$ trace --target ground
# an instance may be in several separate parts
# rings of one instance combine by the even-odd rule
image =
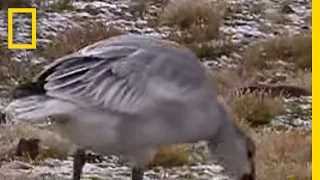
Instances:
[[[220,100],[228,106],[237,120],[238,125],[254,140],[257,146],[256,167],[258,180],[281,180],[293,178],[299,180],[311,179],[311,74],[312,70],[311,51],[311,1],[307,0],[193,0],[173,0],[169,1],[151,0],[56,0],[52,1],[22,0],[6,1],[0,0],[0,113],[8,102],[7,95],[12,86],[30,79],[46,64],[54,59],[75,51],[98,40],[125,33],[138,33],[172,40],[190,48],[195,52],[210,74]],[[70,155],[74,146],[54,132],[54,128],[47,125],[21,127],[7,123],[0,114],[0,179],[16,180],[29,179],[66,179],[71,177],[72,159]],[[209,160],[205,141],[194,144],[184,144],[160,148],[156,157],[149,165],[145,179],[190,179],[199,180],[214,179],[218,180],[229,179],[223,172],[223,168]],[[7,7],[37,7],[37,50],[7,50]],[[130,179],[130,168],[118,157],[110,156],[101,161],[88,163],[85,167],[83,179]],[[14,15],[14,43],[29,43],[31,36],[30,16],[25,14]],[[39,156],[33,160],[28,154],[21,157],[15,155],[20,138],[40,138]]]

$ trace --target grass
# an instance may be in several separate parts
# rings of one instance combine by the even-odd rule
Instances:
[[[161,25],[166,25],[178,28],[181,32],[183,34],[179,37],[183,38],[188,37],[192,39],[192,41],[203,42],[201,41],[208,40],[217,39],[220,37],[220,33],[219,29],[221,25],[225,8],[225,4],[215,2],[215,3],[210,2],[203,0],[191,1],[193,0],[181,0],[174,3],[170,3],[165,7],[163,11],[159,16],[159,21]],[[183,39],[179,40],[183,41]]]
[[[29,0],[0,0],[0,9],[5,10],[7,10],[7,8],[22,8],[31,7],[31,1]]]
[[[277,132],[273,131],[265,131],[261,130],[250,135],[254,138],[257,148],[256,157],[255,162],[256,160],[257,179],[262,180],[266,180],[270,179],[277,180],[285,180],[291,178],[297,180],[311,180],[311,134],[302,132],[298,130],[288,131],[281,131]]]
[[[27,60],[23,60],[19,62],[18,61],[14,61],[12,60],[9,52],[2,42],[0,42],[0,77],[1,85],[10,86],[15,85],[19,83],[24,82],[31,79],[33,76],[41,70],[41,65],[39,64],[35,64]]]
[[[159,149],[154,158],[148,165],[149,168],[156,167],[156,166],[169,167],[180,166],[185,165],[190,163],[190,159],[192,152],[192,145],[188,144],[177,144],[179,145],[164,146],[160,148]]]
[[[174,3],[169,3],[167,7],[165,8],[160,16],[160,23],[171,26],[177,26],[179,29],[184,30],[190,29],[199,30],[201,24],[203,28],[203,32],[210,30],[212,31],[210,33],[213,39],[219,35],[219,28],[222,22],[222,17],[224,8],[222,8],[222,4],[216,3],[212,3],[207,1],[201,0],[194,1],[190,0],[181,0]]]
[[[51,4],[49,4],[40,0],[35,0],[34,2],[40,7],[42,8],[49,9],[51,10],[60,12],[66,10],[74,10],[74,8],[72,4],[73,2],[73,0],[59,0]],[[0,9],[5,10],[7,10],[7,8],[25,8],[32,7],[32,1],[28,0],[0,0]]]
[[[110,37],[122,34],[124,33],[120,30],[112,27],[107,26],[102,23],[94,22],[86,22],[80,27],[76,27],[68,28],[62,31],[54,38],[51,43],[42,49],[37,51],[40,55],[49,59],[56,59],[68,54],[73,53],[79,50],[84,47],[94,43],[101,40],[106,39]]]
[[[73,0],[58,0],[58,1],[52,4],[49,8],[55,11],[62,12],[60,11],[64,11],[66,10],[71,11],[75,9],[73,5]]]
[[[233,112],[237,117],[245,120],[252,126],[264,125],[269,124],[274,117],[278,115],[284,111],[284,102],[282,97],[275,97],[268,94],[264,94],[260,92],[255,92],[253,93],[245,93],[240,95],[236,93],[231,93],[225,98],[227,103],[231,108]]]
[[[262,124],[268,124],[272,118],[284,110],[284,103],[281,97],[277,97],[255,93],[250,94],[246,93],[241,95],[230,92],[238,86],[232,82],[237,82],[240,84],[250,81],[250,75],[246,74],[242,74],[236,71],[223,71],[225,72],[216,74],[218,80],[218,85],[223,87],[220,92],[219,101],[227,105],[234,114],[236,118],[236,122],[241,128],[245,132],[253,139],[256,145],[256,159],[255,157],[257,175],[257,179],[262,180],[274,179],[277,180],[285,180],[291,178],[299,180],[304,180],[311,179],[311,134],[301,130],[278,131],[272,130]],[[291,82],[301,85],[301,83],[297,80],[298,78],[311,80],[310,72],[301,71],[296,77],[292,77]],[[260,125],[261,126],[254,126],[252,125]]]
[[[4,45],[0,41],[0,56],[1,54],[0,63],[0,79],[3,85],[12,86],[30,80],[38,73],[42,70],[43,65],[55,59],[63,56],[77,51],[82,48],[86,46],[107,38],[124,33],[119,30],[112,27],[108,27],[101,23],[93,22],[86,22],[80,27],[75,27],[64,30],[62,33],[53,39],[51,43],[42,49],[38,48],[36,51],[37,55],[49,59],[49,61],[38,64],[33,63],[28,60],[23,60],[19,62],[12,60],[9,53]]]
[[[19,159],[26,162],[37,163],[41,162],[44,158],[52,158],[65,159],[68,155],[70,147],[69,141],[65,139],[58,134],[53,131],[51,131],[47,128],[39,128],[32,125],[14,125],[16,126],[9,127],[5,129],[0,132],[0,159],[18,159],[15,155],[16,150],[18,143],[21,138],[29,139],[30,138],[36,138],[40,139],[40,149],[38,157],[34,160],[30,158],[27,154],[19,158]],[[192,144],[178,144],[180,145],[165,146],[161,147],[157,153],[153,161],[148,164],[148,168],[152,168],[156,166],[171,167],[183,165],[191,163],[190,158],[193,152]]]
[[[278,131],[262,126],[258,127],[254,127],[247,121],[243,115],[235,113],[237,115],[236,120],[239,127],[248,135],[253,139],[256,146],[255,166],[258,180],[266,180],[270,179],[279,180],[288,180],[291,178],[299,180],[311,180],[311,132],[307,132],[295,129]],[[227,105],[229,102],[220,96],[219,101]],[[229,105],[231,110],[235,111],[234,107]]]
[[[75,7],[73,5],[74,0],[58,0],[50,2],[46,1],[39,0],[35,0],[34,2],[37,6],[37,7],[42,9],[43,10],[51,12],[59,12],[70,11],[74,11],[75,9]]]
[[[273,131],[263,128],[254,129],[246,123],[242,123],[241,128],[245,130],[253,139],[257,148],[255,161],[256,163],[257,179],[262,180],[267,180],[271,178],[275,180],[282,180],[292,178],[304,180],[306,179],[310,179],[311,145],[311,134],[302,132],[297,130],[285,131]],[[68,147],[68,143],[56,134],[46,130],[29,126],[18,126],[6,129],[0,135],[0,157],[8,156],[12,151],[13,153],[19,139],[23,137],[25,138],[38,137],[41,139],[42,145],[41,153],[47,157],[61,157],[61,152],[64,152],[62,157],[65,157]],[[160,165],[166,167],[178,166],[188,164],[191,151],[191,145],[174,145],[176,146],[164,147],[159,150],[154,162],[150,163],[150,167],[158,166]],[[44,148],[42,147],[53,148],[52,153],[46,154],[47,151],[43,152]],[[58,155],[55,148],[59,148]]]
[[[191,41],[202,42],[207,40],[218,39],[220,38],[220,31],[219,29],[222,23],[225,8],[225,4],[218,3],[213,3],[202,0],[195,1],[189,0],[183,0],[179,1],[174,5],[169,4],[164,10],[160,17],[160,23],[170,26],[177,27],[181,32],[181,42],[186,42]],[[189,40],[185,39],[185,37],[189,37]]]
[[[2,70],[0,74],[0,79],[3,79],[2,84],[2,85],[6,85],[10,86],[22,83],[31,80],[35,75],[41,71],[42,67],[40,64],[35,64],[29,61],[28,60],[19,62],[8,59],[0,60],[0,69]]]
[[[223,70],[219,72],[213,72],[213,79],[216,84],[217,92],[221,100],[228,106],[232,109],[232,113],[239,119],[244,120],[252,126],[265,125],[269,124],[270,122],[275,116],[280,114],[284,109],[284,102],[282,96],[274,96],[268,92],[263,92],[257,91],[252,93],[239,91],[237,90],[241,87],[245,87],[249,86],[253,84],[257,81],[256,73],[255,71],[249,72],[242,71],[242,69],[231,69],[227,70]]]
[[[167,39],[177,42],[182,45],[186,47],[191,49],[200,59],[200,60],[209,59],[215,59],[222,56],[223,55],[228,55],[234,52],[238,51],[238,46],[233,43],[229,40],[223,38],[219,39],[215,39],[209,40],[211,39],[203,40],[207,38],[207,36],[200,31],[193,31],[189,32],[189,29],[188,31],[180,32],[174,32],[170,33]]]
[[[166,25],[171,27],[174,29],[167,38],[174,41],[179,43],[191,49],[201,58],[209,58],[214,59],[219,57],[223,55],[229,54],[238,48],[230,41],[222,37],[220,31],[220,27],[222,24],[226,11],[226,2],[211,2],[204,0],[199,0],[195,1],[191,0],[180,0],[173,3],[169,3],[160,14],[157,22],[161,25]]]
[[[246,50],[243,55],[245,61],[244,68],[228,71],[222,71],[214,75],[218,83],[218,92],[237,118],[237,123],[254,139],[257,146],[257,153],[256,160],[258,179],[265,180],[269,179],[282,180],[292,177],[299,179],[310,179],[310,156],[311,135],[300,131],[269,131],[263,128],[275,116],[282,112],[284,106],[282,98],[258,93],[245,93],[241,95],[230,92],[238,87],[255,83],[259,80],[257,73],[265,69],[274,69],[273,62],[280,60],[293,64],[296,70],[286,79],[285,83],[299,85],[311,89],[311,35],[295,35],[293,36],[281,36],[259,42]],[[207,3],[202,0],[179,0],[176,5],[169,4],[160,15],[159,22],[177,29],[168,38],[191,48],[200,58],[214,58],[234,51],[237,47],[227,41],[223,40],[219,31],[224,15],[224,5]],[[49,59],[54,59],[77,51],[85,46],[106,38],[124,33],[117,29],[98,23],[89,22],[80,27],[76,27],[65,29],[54,38],[51,44],[38,52]],[[14,151],[17,143],[20,138],[36,137],[40,136],[42,144],[40,159],[47,157],[66,157],[68,146],[66,141],[52,132],[34,127],[25,126],[23,127],[12,127],[0,133],[0,157],[10,156],[10,152]],[[189,164],[193,151],[192,144],[179,144],[177,145],[161,147],[158,151],[153,161],[149,163],[150,168],[157,166],[171,167]],[[32,69],[30,64],[23,65],[9,61],[9,55],[5,50],[0,48],[1,63],[0,79],[11,80],[15,82],[25,81],[25,78],[31,77],[35,71],[31,71],[30,75],[24,76],[25,70]],[[55,9],[62,10],[69,9],[69,0],[60,0],[61,4]],[[4,7],[1,3],[6,1],[0,1],[0,7]]]
[[[312,39],[310,35],[297,34],[299,35],[284,35],[273,38],[268,39],[254,44],[250,47],[244,52],[244,58],[247,68],[256,68],[260,69],[272,67],[272,62],[276,61],[281,60],[288,63],[292,63],[297,69],[307,69],[312,70]]]
[[[307,90],[311,92],[312,92],[312,72],[308,70],[299,70],[295,72],[294,73],[293,75],[288,77],[285,81],[286,84],[294,85],[297,86],[302,87]]]
[[[238,68],[227,69],[223,69],[211,72],[212,78],[212,82],[218,94],[224,96],[228,96],[230,91],[234,91],[233,90],[244,86],[248,86],[256,83],[258,79],[258,73],[256,69],[252,69],[248,70],[241,67]]]
[[[196,42],[191,43],[187,43],[186,46],[195,52],[198,57],[202,59],[203,58],[207,59],[209,58],[214,59],[223,55],[228,55],[237,50],[237,46],[230,41],[226,40],[212,40],[212,41],[200,43],[194,43]]]
[[[21,138],[29,139],[30,138],[36,138],[40,139],[40,152],[36,160],[41,160],[48,157],[65,159],[67,157],[70,146],[68,141],[57,134],[53,132],[46,129],[40,128],[31,125],[27,125],[15,125],[1,130],[0,135],[0,159],[7,158],[14,158],[14,153],[18,143]],[[26,161],[32,161],[27,155],[21,158]]]

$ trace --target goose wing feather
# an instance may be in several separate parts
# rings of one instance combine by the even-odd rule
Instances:
[[[154,43],[157,39],[139,38],[132,36],[120,36],[123,40],[108,39],[87,47],[73,55],[57,60],[46,68],[36,79],[44,81],[44,87],[48,95],[73,102],[80,106],[92,106],[99,108],[128,113],[136,111],[147,105],[146,102],[155,97],[171,99],[178,98],[183,96],[192,89],[199,88],[204,79],[204,75],[198,65],[196,57],[185,49],[171,46],[164,43]],[[171,48],[175,48],[173,52]]]

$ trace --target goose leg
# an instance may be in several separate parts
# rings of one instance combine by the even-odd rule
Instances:
[[[149,162],[153,159],[157,151],[157,149],[156,148],[148,147],[147,148],[143,148],[134,152],[130,152],[132,153],[130,157],[128,158],[131,158],[131,165],[132,169],[131,174],[131,180],[143,180],[144,170],[144,169],[148,163]]]
[[[132,180],[143,180],[144,171],[142,167],[138,166],[136,166],[132,168]]]
[[[86,154],[84,149],[80,148],[78,148],[75,152],[73,156],[74,157],[73,164],[73,178],[71,179],[76,180],[80,180],[82,172],[83,166],[85,165],[86,159]]]

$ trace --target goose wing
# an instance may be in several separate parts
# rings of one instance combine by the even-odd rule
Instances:
[[[200,66],[198,66],[196,57],[191,53],[179,48],[173,49],[169,46],[164,46],[163,41],[158,41],[162,43],[154,43],[147,44],[148,40],[141,38],[126,36],[124,37],[130,37],[126,40],[120,41],[116,39],[106,40],[85,48],[79,53],[57,60],[46,68],[37,78],[38,81],[42,81],[47,94],[54,97],[59,98],[73,102],[80,106],[88,106],[122,112],[133,112],[145,105],[146,107],[146,102],[155,97],[160,98],[166,98],[170,100],[183,96],[185,92],[199,88],[204,79],[204,74]]]

